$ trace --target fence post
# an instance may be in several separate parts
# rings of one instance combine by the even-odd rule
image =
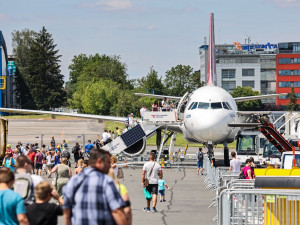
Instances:
[[[44,134],[41,134],[41,148],[43,145],[43,140]]]
[[[85,153],[85,134],[82,134],[83,142],[83,149]]]

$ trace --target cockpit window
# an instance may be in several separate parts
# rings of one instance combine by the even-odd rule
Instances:
[[[216,103],[211,103],[211,109],[222,109],[222,105],[221,102],[214,102]]]
[[[194,102],[192,102],[189,107],[188,110],[190,110],[194,104]]]
[[[232,109],[229,103],[227,102],[222,102],[224,108],[228,110],[232,110]]]
[[[209,107],[209,103],[199,102],[198,107],[200,109],[208,109]]]
[[[191,109],[192,110],[197,108],[198,102],[195,102]]]

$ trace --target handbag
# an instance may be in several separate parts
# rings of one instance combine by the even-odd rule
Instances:
[[[152,198],[151,194],[149,192],[145,187],[144,189],[144,195],[146,200],[151,200]]]
[[[118,167],[117,178],[119,179],[123,179],[124,178],[124,174],[122,168]]]

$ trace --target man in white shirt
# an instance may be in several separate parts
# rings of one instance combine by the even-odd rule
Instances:
[[[241,168],[240,169],[241,165],[241,161],[237,159],[236,158],[236,154],[235,152],[231,152],[232,160],[230,161],[230,165],[229,172],[240,172]]]
[[[153,200],[153,205],[152,212],[157,212],[156,207],[157,200],[158,186],[158,180],[160,175],[162,177],[163,174],[162,171],[160,164],[159,164],[153,160],[155,160],[155,154],[153,153],[151,153],[149,157],[149,162],[145,163],[143,167],[142,178],[142,182],[143,188],[147,187],[146,188],[152,196]],[[151,199],[147,200],[146,199],[147,205],[147,207],[143,209],[145,210],[143,211],[150,212],[150,203]],[[145,179],[149,180],[148,181],[148,186],[145,186]]]
[[[106,129],[102,135],[102,139],[101,142],[105,145],[107,143],[108,139],[112,138],[111,137],[111,136],[108,132]]]
[[[140,110],[140,116],[143,122],[143,113],[147,111],[146,107],[144,106],[146,105],[142,105],[142,108]]]

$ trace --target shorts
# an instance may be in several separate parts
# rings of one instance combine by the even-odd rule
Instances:
[[[145,188],[149,191],[150,194],[156,194],[157,196],[158,190],[158,184],[147,184],[149,185]]]
[[[197,161],[197,167],[199,168],[203,168],[203,161]]]
[[[42,171],[42,168],[43,164],[38,164],[37,162],[36,167],[37,170],[41,169]]]
[[[34,162],[31,162],[32,168],[35,168]]]
[[[159,195],[161,196],[165,196],[165,190],[158,190]]]
[[[79,158],[80,158],[79,155],[74,155],[74,158],[75,162],[78,162]]]

